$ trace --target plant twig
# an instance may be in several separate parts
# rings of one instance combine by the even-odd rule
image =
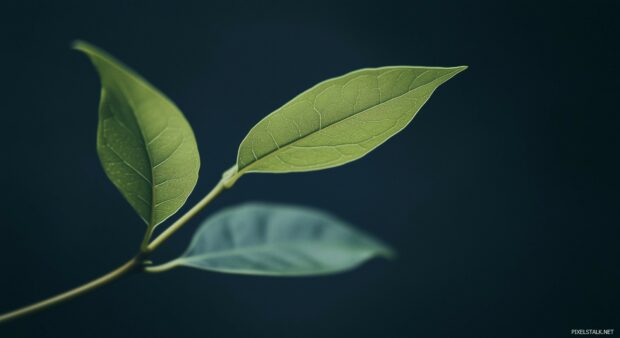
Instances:
[[[162,272],[167,271],[176,267],[177,267],[177,260],[173,260],[163,264],[154,266],[148,266],[144,267],[144,271],[148,273],[158,273]]]
[[[140,267],[141,258],[135,257],[116,269],[90,282],[78,287],[45,300],[24,307],[5,314],[0,315],[0,323],[8,322],[19,317],[34,313],[57,304],[64,302],[102,286],[120,278],[135,270],[139,265]]]
[[[143,252],[146,253],[151,253],[192,218],[197,214],[226,188],[225,185],[225,179],[221,179],[218,183],[208,194],[187,212],[165,230],[150,243]]]
[[[98,288],[122,277],[142,266],[146,256],[152,252],[170,237],[174,233],[195,216],[208,204],[224,190],[230,187],[231,177],[235,180],[239,178],[234,170],[231,176],[225,175],[211,191],[199,202],[164,231],[155,239],[147,245],[150,238],[150,234],[145,235],[142,246],[141,253],[116,269],[88,283],[47,299],[13,311],[0,315],[0,324],[4,323],[23,316],[37,312],[44,309],[69,300],[73,298]]]

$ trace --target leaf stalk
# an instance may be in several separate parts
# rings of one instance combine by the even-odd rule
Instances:
[[[140,265],[140,258],[137,256],[114,270],[90,282],[50,298],[24,307],[5,314],[0,315],[0,324],[3,323],[8,322],[17,318],[37,312],[57,304],[64,302],[114,281],[136,270]]]
[[[225,172],[222,178],[214,188],[201,200],[187,212],[171,225],[150,243],[151,232],[147,232],[143,241],[141,252],[129,261],[112,271],[100,277],[78,287],[44,300],[21,308],[4,314],[0,314],[0,324],[8,322],[23,316],[31,314],[64,302],[81,295],[87,293],[127,275],[132,272],[142,271],[155,272],[162,272],[173,267],[165,264],[157,267],[144,268],[144,263],[147,256],[155,250],[186,223],[201,211],[216,197],[223,191],[231,186],[240,176],[234,168]]]
[[[226,171],[222,178],[210,192],[187,212],[165,230],[143,249],[143,253],[148,254],[152,252],[191,219],[195,216],[218,195],[231,186],[227,183],[232,179],[237,177],[236,173],[229,176]]]

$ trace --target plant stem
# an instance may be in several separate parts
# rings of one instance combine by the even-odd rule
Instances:
[[[240,176],[233,167],[230,175],[225,175],[211,191],[199,202],[164,231],[154,240],[150,244],[151,231],[147,232],[141,246],[141,253],[136,256],[118,268],[88,283],[63,293],[47,299],[13,311],[4,314],[0,314],[0,324],[4,323],[23,316],[34,313],[41,310],[66,301],[100,287],[124,276],[142,266],[147,255],[152,252],[199,212],[225,189],[229,188]],[[174,267],[169,264],[164,264],[148,272],[159,272]]]
[[[142,242],[140,246],[140,252],[145,252],[147,251],[147,247],[151,238],[153,233],[153,229],[151,227],[147,227],[147,229]]]
[[[71,299],[82,294],[89,292],[99,287],[109,283],[135,270],[141,263],[141,258],[135,257],[116,269],[88,283],[73,289],[50,298],[10,312],[5,314],[0,315],[0,323],[4,323],[25,315],[31,314],[44,309]]]
[[[166,263],[160,265],[154,266],[148,266],[144,268],[144,271],[150,273],[157,273],[167,271],[174,268],[178,266],[177,261],[173,260]]]
[[[186,213],[171,225],[150,243],[143,252],[145,253],[149,253],[153,251],[192,218],[197,214],[209,203],[216,197],[225,189],[225,180],[223,179],[218,182],[218,183],[209,193]]]

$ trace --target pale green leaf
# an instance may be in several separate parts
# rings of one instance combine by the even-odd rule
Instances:
[[[352,228],[336,218],[322,212],[306,208],[278,205],[254,203],[228,209],[218,213],[203,223],[196,233],[186,253],[181,257],[160,267],[151,268],[151,271],[161,271],[177,266],[187,266],[202,269],[228,273],[279,276],[303,276],[334,273],[354,268],[370,258],[378,256],[391,257],[392,251],[378,241]]]
[[[78,41],[74,44],[74,48],[88,55],[99,73],[102,87],[99,108],[99,118],[97,144],[98,154],[106,174],[139,215],[151,229],[172,215],[183,205],[196,184],[200,162],[197,146],[192,129],[179,109],[164,95],[138,75],[103,51],[87,43]]]
[[[343,76],[324,81],[309,89],[266,117],[253,127],[240,146],[236,165],[238,173],[235,178],[246,172],[278,173],[312,171],[338,166],[360,158],[406,127],[429,98],[436,88],[466,68],[465,66],[449,68],[400,66],[355,70]]]

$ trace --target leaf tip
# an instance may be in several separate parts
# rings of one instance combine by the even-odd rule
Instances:
[[[464,65],[455,67],[456,69],[456,73],[453,75],[455,75],[462,72],[466,71],[469,67],[470,66]]]
[[[71,48],[81,52],[92,58],[103,59],[109,62],[113,62],[115,63],[122,64],[122,63],[100,48],[90,43],[80,39],[72,41]]]
[[[386,259],[391,260],[395,259],[399,256],[398,255],[395,250],[392,249],[392,248],[385,245],[383,245],[383,246],[379,252],[378,251],[379,256],[380,256]]]
[[[79,39],[75,39],[77,40],[72,41],[71,45],[71,49],[80,51],[85,52],[93,48],[94,47],[87,42]]]
[[[455,75],[468,69],[470,67],[467,65],[460,65],[462,66],[457,66],[453,68],[455,71]]]
[[[86,54],[89,58],[93,59],[95,57],[99,58],[104,57],[111,58],[107,53],[94,45],[82,40],[73,40],[71,47],[72,49]]]

